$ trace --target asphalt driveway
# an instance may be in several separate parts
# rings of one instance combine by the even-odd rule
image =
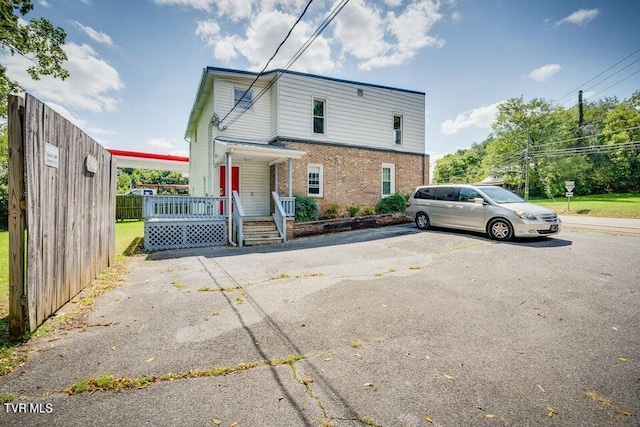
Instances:
[[[98,298],[85,328],[39,340],[27,363],[0,381],[0,393],[12,392],[17,398],[0,412],[0,425],[49,425],[72,426],[105,425],[341,426],[578,425],[638,425],[640,409],[640,236],[571,229],[549,239],[498,244],[480,235],[439,230],[420,232],[412,224],[296,240],[275,248],[219,248],[159,253],[134,259],[122,286]],[[106,390],[109,384],[135,384],[118,392]],[[15,413],[21,402],[40,413]]]

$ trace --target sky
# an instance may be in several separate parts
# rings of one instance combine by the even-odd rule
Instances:
[[[569,108],[576,103],[578,89],[583,89],[587,100],[616,96],[621,101],[640,89],[640,1],[634,0],[535,0],[350,0],[291,69],[331,77],[426,92],[425,150],[433,160],[483,141],[490,134],[498,103],[521,95],[526,100],[538,97]],[[107,148],[178,155],[189,155],[184,133],[204,66],[260,71],[306,6],[309,0],[33,0],[34,9],[25,19],[44,17],[65,30],[68,78],[65,82],[46,77],[34,82],[25,72],[30,60],[0,51],[0,62],[7,67],[8,76],[20,82],[27,91],[48,104]],[[341,0],[312,0],[308,10],[268,69],[283,67]]]

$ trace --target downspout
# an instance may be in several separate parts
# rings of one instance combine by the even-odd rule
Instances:
[[[228,150],[226,156],[226,172],[227,176],[226,181],[226,190],[225,188],[227,198],[228,226],[228,242],[234,246],[238,246],[233,240],[232,217],[232,164],[231,155],[233,150]]]

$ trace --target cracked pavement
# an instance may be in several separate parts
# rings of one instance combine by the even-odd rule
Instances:
[[[437,230],[420,232],[412,224],[293,240],[280,247],[244,248],[216,248],[162,252],[132,259],[123,285],[97,298],[85,328],[68,330],[33,341],[28,361],[0,381],[0,393],[12,392],[16,398],[11,404],[32,404],[43,413],[12,413],[14,409],[0,408],[0,425],[33,426],[149,425],[304,426],[613,425],[637,425],[640,412],[640,236],[569,229],[547,239],[499,244],[477,234]],[[155,382],[142,389],[70,394],[61,391],[80,381],[109,374],[131,379],[285,358],[297,354],[306,357],[290,364],[264,365],[224,375]]]

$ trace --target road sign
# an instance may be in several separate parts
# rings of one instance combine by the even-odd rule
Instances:
[[[566,191],[566,197],[573,197],[573,193],[572,191],[568,191],[567,193]]]
[[[568,192],[572,192],[575,187],[574,181],[565,181],[565,187],[567,191]]]

